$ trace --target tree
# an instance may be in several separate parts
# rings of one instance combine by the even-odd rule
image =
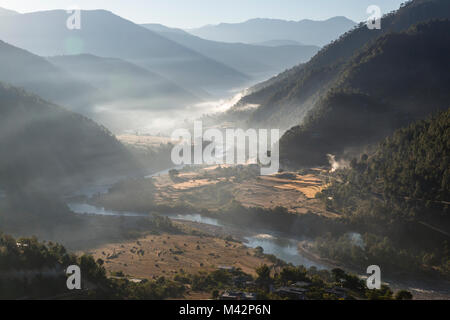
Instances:
[[[412,294],[408,291],[404,290],[401,290],[396,293],[395,298],[397,300],[412,300],[413,298]]]
[[[341,283],[342,281],[346,279],[346,275],[345,271],[339,268],[336,268],[332,270],[332,273],[335,280],[335,282]]]
[[[281,283],[285,285],[289,282],[303,281],[307,279],[306,274],[306,269],[303,267],[295,267],[290,266],[283,268],[279,276]]]
[[[382,285],[380,289],[379,290],[375,289],[369,290],[366,291],[366,295],[369,300],[391,300],[393,295],[393,293],[391,289],[386,285]]]
[[[268,290],[269,287],[272,281],[272,279],[270,273],[270,268],[265,264],[256,269],[257,277],[256,282],[263,288],[267,290]]]

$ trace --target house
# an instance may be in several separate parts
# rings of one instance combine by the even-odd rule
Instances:
[[[343,288],[339,287],[333,287],[335,288],[325,290],[326,293],[334,295],[338,298],[346,299],[348,296],[347,290]]]
[[[247,288],[247,284],[254,281],[253,280],[251,276],[238,275],[240,276],[234,276],[232,279],[234,286],[241,288]]]
[[[256,294],[252,293],[241,292],[235,291],[226,291],[220,295],[219,300],[256,300]]]
[[[294,283],[290,286],[294,287],[301,288],[306,288],[310,286],[311,284],[310,282],[300,281]]]
[[[221,270],[231,272],[235,271],[235,267],[231,266],[219,266],[218,269]]]
[[[307,289],[294,287],[290,286],[292,287],[280,287],[273,292],[283,298],[286,298],[296,300],[306,300],[306,294],[308,291]]]

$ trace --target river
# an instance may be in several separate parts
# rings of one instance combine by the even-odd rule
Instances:
[[[250,248],[262,247],[265,254],[271,254],[284,261],[296,265],[303,265],[308,268],[314,266],[319,269],[326,269],[325,266],[310,260],[300,254],[297,248],[299,240],[285,237],[275,231],[267,230],[253,230],[248,227],[237,225],[222,221],[219,219],[204,216],[198,213],[182,213],[178,214],[167,214],[166,216],[174,220],[194,222],[217,227],[230,227],[239,230],[239,234],[243,234],[244,244]],[[140,213],[116,211],[94,206],[81,201],[72,201],[67,204],[72,211],[77,214],[83,214],[109,216],[123,216],[127,217],[148,216]],[[89,198],[97,194],[107,193],[112,184],[108,185],[89,186],[76,193],[77,196],[85,196]],[[148,178],[168,173],[169,170],[165,170],[146,176]]]

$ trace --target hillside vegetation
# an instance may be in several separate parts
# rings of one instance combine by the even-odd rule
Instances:
[[[383,36],[352,59],[340,76],[336,86],[320,99],[313,109],[307,115],[302,125],[294,127],[283,136],[280,143],[282,157],[286,164],[305,165],[327,164],[327,154],[343,155],[346,151],[379,141],[398,128],[407,125],[415,120],[423,118],[434,111],[446,109],[450,104],[450,94],[448,90],[450,86],[450,63],[448,57],[450,53],[450,20],[442,20],[420,24],[403,33],[392,33]]]
[[[342,74],[349,69],[349,63],[353,56],[363,51],[381,36],[389,33],[405,31],[415,24],[428,21],[432,19],[450,19],[450,3],[445,0],[415,0],[406,3],[398,10],[383,17],[381,30],[369,30],[363,22],[350,31],[344,34],[337,40],[326,46],[305,65],[292,68],[256,88],[252,93],[244,97],[233,109],[237,111],[249,104],[256,104],[260,106],[247,117],[249,126],[278,127],[286,129],[299,124],[310,109],[316,108],[316,104],[325,97],[330,90],[337,86]],[[390,69],[378,69],[379,75],[384,77],[393,73]],[[418,46],[411,49],[408,53],[413,53]]]
[[[450,237],[450,218],[449,214],[450,192],[450,109],[428,119],[417,122],[407,127],[398,130],[391,136],[382,141],[373,154],[361,156],[361,160],[352,159],[350,168],[336,171],[331,186],[319,195],[327,204],[329,208],[342,214],[352,230],[357,230],[362,233],[369,233],[366,237],[366,242],[381,249],[373,256],[389,265],[396,263],[404,268],[434,267],[450,276],[450,258],[448,248]],[[322,243],[322,247],[338,246],[338,242],[326,240]],[[343,241],[340,248],[334,248],[333,251],[346,251],[341,247],[349,244],[348,251],[351,246],[350,241]],[[359,257],[353,256],[349,261],[364,257],[364,252]],[[389,248],[390,252],[384,251],[380,247]],[[370,250],[367,244],[366,253]],[[325,250],[329,255],[331,251]]]
[[[274,46],[242,43],[230,43],[206,40],[202,38],[189,34],[179,29],[168,28],[160,25],[150,24],[142,25],[155,32],[184,46],[231,67],[255,78],[259,79],[263,76],[272,75],[280,72],[292,66],[310,59],[320,48],[313,45],[303,45],[300,43],[286,44]]]
[[[125,148],[107,129],[80,115],[71,112],[18,88],[8,86],[0,83],[0,155],[0,185],[7,190],[16,191],[24,190],[28,188],[46,190],[58,189],[62,186],[76,186],[78,182],[85,182],[111,175],[119,175],[138,169],[134,160]]]
[[[121,271],[115,272],[113,278],[108,276],[102,259],[95,260],[92,256],[87,255],[77,256],[69,252],[62,245],[55,243],[41,243],[35,238],[24,238],[16,239],[8,235],[0,234],[0,299],[44,299],[63,300],[70,299],[159,300],[171,298],[183,298],[188,291],[210,293],[213,299],[217,299],[221,290],[239,290],[255,292],[257,298],[266,300],[299,299],[298,295],[288,296],[270,292],[270,286],[282,287],[291,286],[295,283],[301,281],[305,282],[304,299],[318,300],[359,299],[387,300],[398,299],[412,299],[411,293],[401,290],[394,296],[393,291],[384,284],[380,290],[369,290],[364,285],[364,281],[339,269],[335,269],[331,272],[314,268],[307,269],[302,266],[295,267],[278,260],[278,272],[272,275],[272,270],[265,264],[255,270],[256,278],[239,270],[217,270],[210,272],[201,271],[195,274],[189,274],[181,270],[172,280],[167,277],[158,277],[151,281],[144,279],[137,283],[128,280],[127,276]],[[72,265],[80,266],[82,290],[67,290],[65,269]]]

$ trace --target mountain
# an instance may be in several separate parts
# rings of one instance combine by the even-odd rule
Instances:
[[[0,41],[0,81],[24,88],[29,91],[37,94],[45,99],[66,107],[73,111],[80,113],[105,125],[111,130],[117,132],[133,128],[137,118],[142,118],[140,111],[157,112],[164,110],[180,110],[189,105],[196,104],[203,100],[173,82],[144,68],[117,58],[103,58],[87,54],[81,55],[52,57],[46,59]],[[155,114],[149,114],[148,117],[155,117]],[[123,114],[128,111],[128,118]]]
[[[188,89],[198,89],[197,92],[210,89],[228,89],[245,84],[248,79],[246,75],[161,36],[149,30],[104,10],[80,11],[81,28],[73,30],[67,29],[67,21],[71,16],[61,9],[52,11],[38,12],[3,17],[0,21],[0,38],[14,45],[42,56],[69,55],[86,53],[104,57],[111,57],[124,59],[164,76]]]
[[[298,46],[305,45],[297,41],[291,40],[285,40],[279,39],[277,40],[270,40],[256,43],[252,43],[255,45],[268,46],[274,47],[283,46]]]
[[[43,192],[61,191],[61,186],[74,188],[81,183],[86,184],[97,179],[129,173],[138,170],[135,161],[125,148],[108,130],[85,117],[57,106],[23,90],[0,83],[0,155],[0,180],[1,188],[14,194],[29,190]]]
[[[185,30],[190,33],[199,37],[209,40],[228,42],[232,42],[253,43],[284,39],[298,42],[309,45],[322,46],[334,40],[347,31],[356,25],[356,23],[344,17],[335,17],[322,21],[305,20],[295,21],[289,21],[274,19],[252,19],[242,23],[224,23],[217,25],[208,25],[200,28]]]
[[[377,142],[398,128],[425,117],[434,111],[446,109],[450,106],[450,61],[448,57],[450,53],[450,20],[433,20],[411,27],[408,31],[383,35],[353,58],[340,75],[336,85],[324,95],[309,113],[302,124],[287,131],[280,141],[282,158],[287,163],[305,165],[327,164],[327,154],[343,155],[351,150]]]
[[[16,86],[24,88],[47,99],[68,107],[74,110],[88,112],[90,105],[100,97],[98,91],[93,87],[82,81],[76,79],[68,73],[53,65],[43,58],[35,55],[27,51],[8,44],[0,40],[0,81],[6,82]]]
[[[432,19],[450,18],[450,2],[443,0],[415,0],[404,5],[397,11],[382,17],[382,30],[369,30],[364,23],[353,30],[344,34],[337,40],[326,46],[306,64],[295,67],[249,90],[250,94],[242,98],[240,102],[232,110],[237,111],[249,105],[260,105],[249,117],[249,126],[277,127],[284,129],[297,125],[302,121],[308,111],[337,84],[338,79],[345,70],[352,57],[381,36],[390,32],[400,32],[408,29],[414,24]]]
[[[407,270],[417,269],[438,271],[448,278],[450,274],[450,257],[448,249],[448,242],[450,235],[450,217],[449,213],[450,183],[450,109],[431,115],[427,120],[418,121],[397,130],[379,143],[373,151],[362,155],[358,161],[355,157],[348,167],[335,171],[330,184],[318,197],[324,201],[330,210],[341,213],[349,225],[349,230],[365,235],[365,252],[370,253],[372,261],[378,261],[386,269],[394,263],[396,272],[401,268]],[[333,249],[325,252],[325,256],[350,263],[363,265],[367,264],[367,256],[353,251],[349,255],[349,248],[345,248],[345,238],[340,236],[341,242],[337,239],[330,239]],[[368,237],[367,232],[374,235]]]
[[[309,46],[298,44],[288,44],[277,46],[252,45],[241,43],[229,43],[206,40],[196,36],[191,35],[179,29],[174,29],[155,24],[145,24],[143,26],[161,35],[214,60],[221,62],[256,78],[259,79],[278,73],[292,66],[309,60],[319,49],[317,46]]]
[[[418,121],[397,130],[378,145],[373,153],[363,157],[358,161],[354,159],[346,175],[360,190],[370,190],[375,194],[383,193],[387,199],[400,199],[401,201],[426,199],[431,202],[435,202],[444,207],[450,195],[450,169],[448,165],[450,158],[450,113],[450,109],[437,113],[424,120]],[[437,213],[430,210],[424,210],[422,218]],[[425,209],[426,201],[420,201],[420,205]],[[340,199],[336,199],[336,205],[343,199],[345,203],[345,196]],[[441,215],[446,216],[445,211],[439,211]],[[450,217],[447,215],[447,223]]]
[[[152,31],[159,33],[167,32],[168,33],[174,33],[186,35],[190,35],[189,33],[181,29],[177,28],[173,28],[165,26],[165,25],[153,23],[149,23],[145,24],[142,24],[140,25]]]
[[[174,83],[157,74],[151,72],[146,69],[120,59],[114,58],[103,58],[88,54],[80,54],[82,55],[62,56],[51,57],[47,59],[54,65],[68,72],[79,80],[89,84],[96,88],[100,88],[106,100],[122,105],[121,109],[147,109],[145,110],[175,108],[183,105],[200,102],[200,99]]]
[[[3,8],[0,7],[0,16],[5,16],[18,15],[19,13],[15,11]]]

